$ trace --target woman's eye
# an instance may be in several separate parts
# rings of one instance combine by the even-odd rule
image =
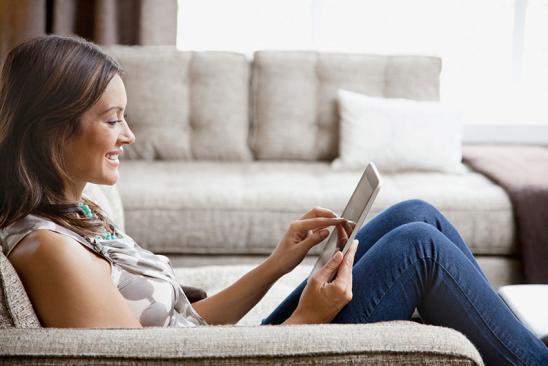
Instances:
[[[107,123],[111,126],[113,126],[117,123],[122,122],[122,120],[116,120],[112,121],[107,121]]]

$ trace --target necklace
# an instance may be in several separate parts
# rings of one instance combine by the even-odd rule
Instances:
[[[96,242],[100,240],[113,240],[118,238],[115,231],[114,227],[111,226],[112,233],[107,230],[103,225],[103,234],[101,235],[97,235],[93,238],[88,236],[84,237],[89,241],[91,241]],[[86,217],[90,218],[94,218],[95,216],[92,211],[90,207],[86,204],[81,202],[80,204],[79,202],[79,207],[83,212]]]

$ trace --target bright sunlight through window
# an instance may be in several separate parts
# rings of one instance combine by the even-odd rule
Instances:
[[[297,0],[179,0],[177,47],[184,50],[226,50],[246,53],[250,58],[256,49],[291,49],[384,54],[416,54],[435,55],[442,58],[441,93],[442,101],[460,104],[465,113],[465,122],[472,124],[548,124],[548,0]]]

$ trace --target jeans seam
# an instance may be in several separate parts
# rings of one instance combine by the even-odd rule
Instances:
[[[484,324],[493,336],[512,354],[517,357],[519,362],[523,365],[527,365],[527,363],[523,363],[521,359],[521,355],[517,353],[514,349],[508,347],[493,331],[489,325],[485,320],[479,311],[468,296],[461,287],[456,280],[451,274],[441,263],[434,259],[429,257],[419,257],[417,258],[424,260],[430,260],[439,265],[448,275],[452,280],[459,290],[464,295],[466,299],[472,306]],[[384,293],[379,300],[375,306],[376,307],[383,299],[389,291],[393,288],[397,281],[401,278],[403,274],[410,270],[412,266],[418,262],[418,260],[415,260],[407,266],[407,268],[399,274],[399,275],[388,289]],[[374,309],[369,315],[366,320],[367,321],[374,313],[376,309]]]

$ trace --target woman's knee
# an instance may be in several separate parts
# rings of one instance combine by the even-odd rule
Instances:
[[[438,229],[439,211],[430,204],[425,201],[417,199],[403,201],[388,208],[371,220],[371,222],[363,226],[355,237],[363,244],[367,243],[366,248],[358,248],[358,259],[365,249],[366,252],[374,243],[393,230],[403,225],[418,222],[426,223]]]
[[[400,210],[403,210],[418,213],[437,213],[440,211],[428,202],[424,200],[415,198],[416,199],[411,199],[403,201],[397,204]]]
[[[391,231],[386,237],[384,243],[392,248],[388,251],[394,251],[398,252],[405,251],[409,252],[409,255],[417,255],[420,257],[431,257],[439,255],[443,251],[446,246],[446,241],[441,233],[433,226],[423,222],[411,222],[400,226]]]
[[[436,217],[440,214],[439,210],[429,203],[420,199],[409,199],[396,204],[389,208],[389,212],[402,224],[419,221],[427,222]]]

